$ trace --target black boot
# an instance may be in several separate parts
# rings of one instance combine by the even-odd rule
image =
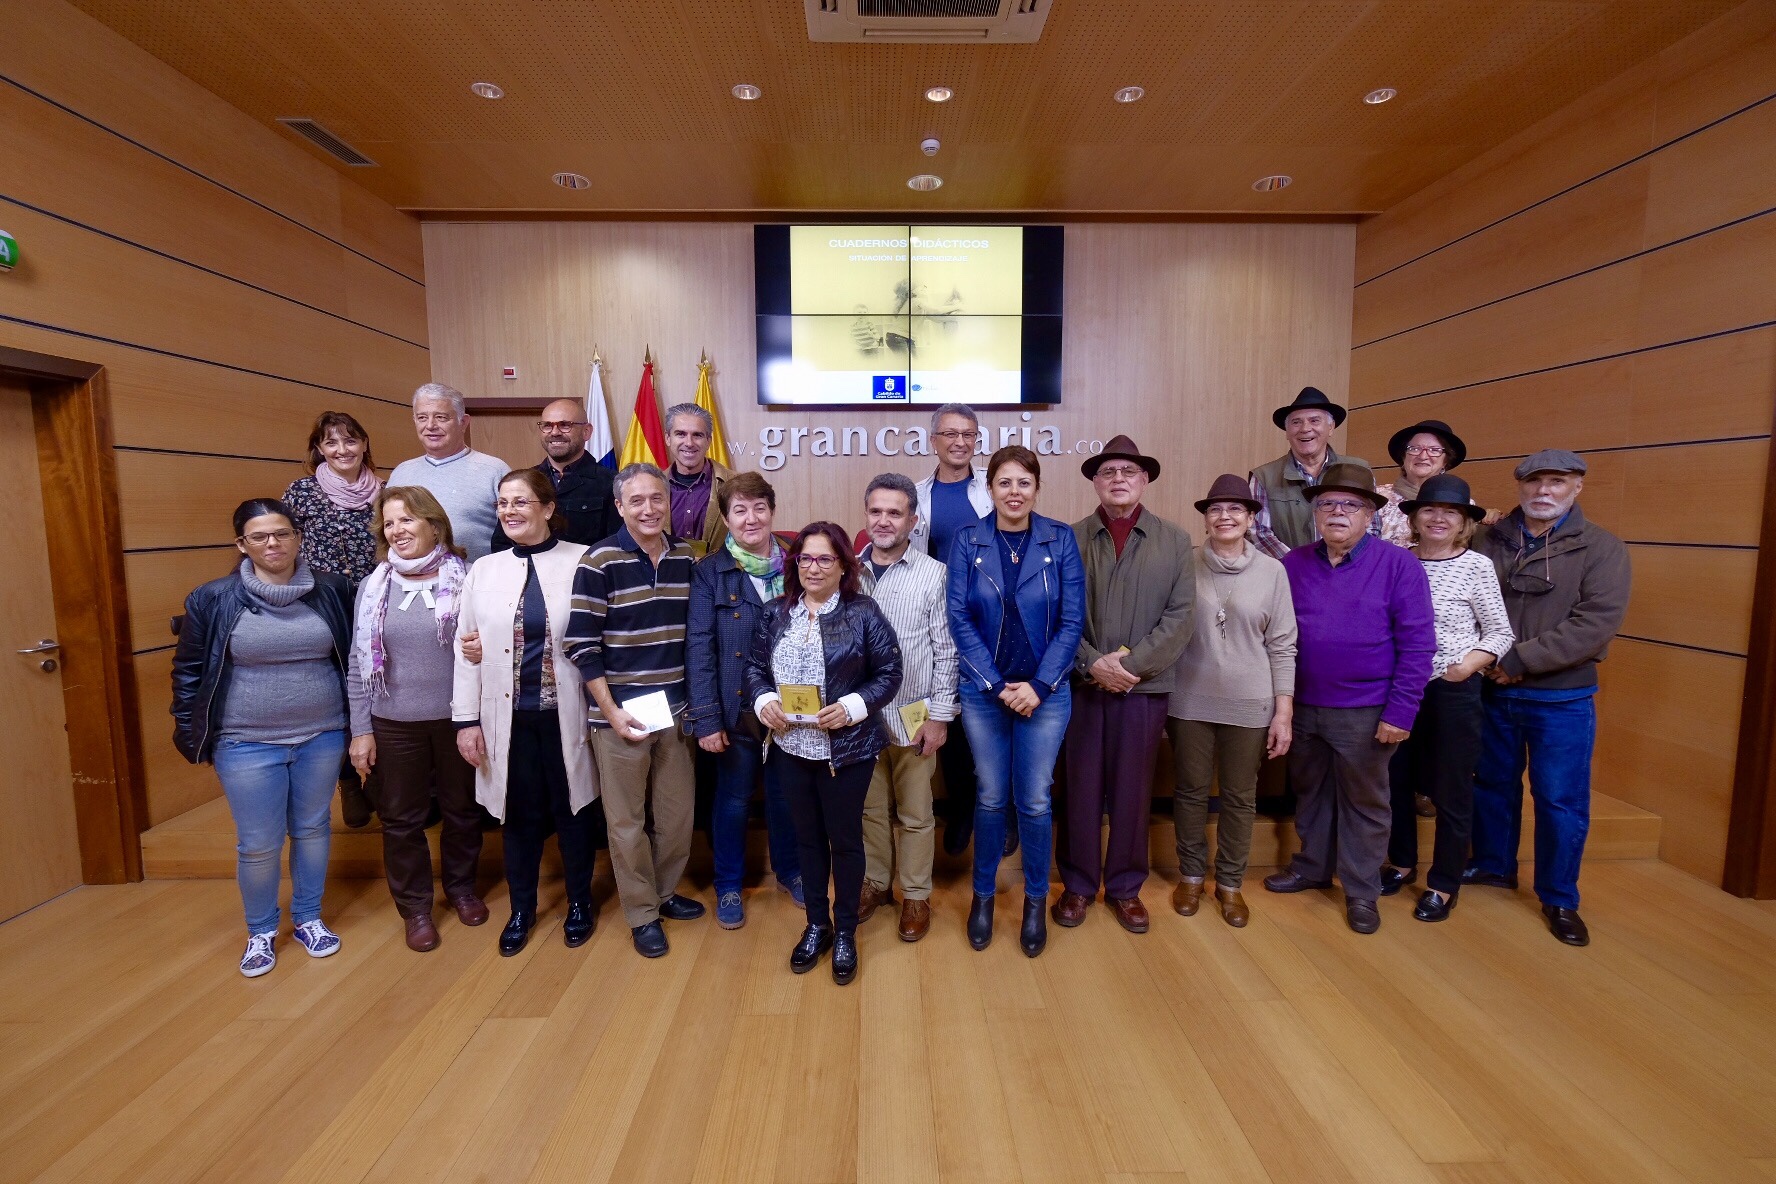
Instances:
[[[1022,950],[1028,957],[1034,958],[1043,952],[1047,941],[1046,899],[1026,896],[1019,942]]]
[[[846,985],[853,981],[856,976],[858,968],[858,952],[854,933],[838,933],[833,941],[831,966],[834,982],[839,985]]]
[[[500,956],[513,956],[524,948],[535,922],[534,912],[526,910],[514,910],[499,937],[498,944]]]
[[[834,946],[835,936],[832,927],[808,924],[791,954],[790,963],[792,971],[798,974],[805,973],[817,964],[821,955]]]
[[[972,948],[978,951],[983,950],[989,945],[992,938],[995,896],[983,896],[975,894],[967,922],[968,939]]]
[[[574,903],[569,906],[568,913],[562,927],[564,942],[568,948],[577,948],[589,940],[594,931],[596,915],[592,905]]]

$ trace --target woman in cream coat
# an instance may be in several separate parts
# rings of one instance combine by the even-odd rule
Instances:
[[[568,913],[562,927],[565,944],[574,948],[589,940],[596,922],[590,886],[595,855],[590,807],[599,792],[587,735],[584,686],[562,648],[575,569],[588,547],[559,540],[555,532],[562,524],[550,482],[533,468],[510,473],[498,484],[497,516],[514,547],[476,560],[463,584],[452,712],[460,752],[476,769],[476,800],[504,824],[504,860],[512,914],[498,941],[502,956],[521,951],[536,921],[538,877],[543,844],[551,830],[557,833],[565,872]]]

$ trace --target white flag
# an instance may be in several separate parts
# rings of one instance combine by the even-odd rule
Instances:
[[[585,415],[589,428],[586,446],[587,452],[600,464],[612,470],[616,468],[614,440],[603,391],[600,366],[595,362],[591,367]]]

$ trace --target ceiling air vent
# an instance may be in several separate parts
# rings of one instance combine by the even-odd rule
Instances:
[[[810,41],[819,42],[967,43],[1034,43],[1040,38],[1051,0],[803,0]]]
[[[278,118],[277,121],[344,164],[355,167],[375,167],[376,163],[315,121],[304,118]]]

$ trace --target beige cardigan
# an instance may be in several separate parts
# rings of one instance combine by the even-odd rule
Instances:
[[[526,562],[507,549],[476,560],[464,582],[458,620],[452,717],[457,722],[480,720],[488,755],[476,772],[476,798],[495,817],[504,820],[513,701],[514,661],[511,633],[527,574]],[[588,547],[563,541],[534,557],[551,629],[563,752],[572,809],[578,811],[598,797],[600,786],[588,743],[585,686],[563,648],[575,570]],[[462,655],[461,638],[470,632],[480,632],[484,658],[477,665]]]

